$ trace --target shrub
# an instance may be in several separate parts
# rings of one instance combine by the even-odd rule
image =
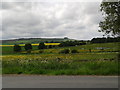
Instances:
[[[70,50],[69,49],[66,49],[62,50],[58,53],[62,53],[66,54],[70,53]]]
[[[40,43],[39,44],[38,49],[45,49],[46,47],[44,43],[42,42]]]
[[[29,50],[33,49],[32,48],[32,45],[29,43],[25,44],[25,47],[24,47],[26,51]]]
[[[71,51],[71,53],[80,53],[78,51],[74,49],[74,50]]]
[[[48,48],[52,48],[54,46],[50,45],[49,44]]]
[[[27,50],[27,53],[31,53],[31,50]]]
[[[39,53],[43,53],[45,51],[41,50],[40,49]]]
[[[16,44],[14,46],[14,51],[16,52],[20,52],[21,50],[21,46],[20,46]]]

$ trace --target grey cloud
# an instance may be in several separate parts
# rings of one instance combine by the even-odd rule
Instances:
[[[29,10],[33,7],[32,6],[31,4],[33,3],[28,2],[2,2],[2,6],[1,9],[4,10],[8,10],[6,11],[11,10],[12,10],[17,12]]]
[[[3,2],[2,4],[2,8],[0,9],[10,9],[14,7],[15,6],[13,6],[9,3],[7,3]]]
[[[28,37],[62,37],[67,36],[71,38],[82,39],[89,39],[96,36],[103,35],[97,32],[98,26],[97,26],[99,22],[102,18],[101,19],[101,14],[99,11],[99,3],[93,3],[95,2],[89,3],[69,3],[65,2],[63,3],[59,3],[55,2],[55,3],[46,2],[32,3],[28,2],[20,3],[15,3],[9,2],[11,3],[5,3],[4,1],[3,10],[1,10],[3,13],[3,17],[2,19],[3,23],[2,27],[3,39],[13,38]]]

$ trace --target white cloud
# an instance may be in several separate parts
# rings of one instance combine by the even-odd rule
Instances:
[[[2,38],[5,39],[11,38],[30,37],[62,37],[67,36],[71,38],[80,39],[90,39],[94,37],[101,36],[103,35],[97,31],[98,29],[98,25],[101,19],[102,19],[101,14],[100,10],[99,12],[99,7],[100,3],[98,2],[33,2],[35,3],[29,2],[4,2],[2,6],[1,13],[2,11],[2,22],[3,20],[2,27]]]

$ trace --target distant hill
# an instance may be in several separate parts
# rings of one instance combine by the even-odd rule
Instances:
[[[10,44],[19,44],[32,43],[38,43],[42,42],[49,43],[56,42],[56,43],[64,41],[69,41],[67,40],[72,41],[76,40],[75,39],[71,39],[64,37],[66,38],[25,38],[13,39],[5,40],[1,40],[0,43],[1,41],[3,45]]]
[[[11,45],[16,44],[22,44],[29,43],[34,44],[42,42],[47,43],[59,43],[65,41],[76,41],[88,43],[105,43],[116,42],[120,42],[120,37],[111,37],[103,38],[105,37],[99,38],[93,38],[90,40],[81,40],[71,39],[67,37],[63,37],[65,38],[24,38],[14,39],[4,40],[0,40],[0,44],[6,45],[10,45],[13,44]]]

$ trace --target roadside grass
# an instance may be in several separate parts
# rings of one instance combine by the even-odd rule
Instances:
[[[25,63],[26,62],[22,63],[20,61],[16,60],[12,61],[3,61],[3,68],[2,73],[5,74],[39,74],[56,75],[118,75],[118,62],[114,61],[110,62],[112,61],[102,61],[86,62],[60,62],[52,61],[46,62],[36,61],[32,61]]]
[[[48,60],[46,61],[51,60],[57,60],[58,58],[62,61],[66,60],[71,61],[69,60],[75,61],[86,60],[90,60],[88,61],[93,60],[93,61],[96,60],[102,60],[100,61],[105,60],[118,60],[118,55],[120,54],[116,53],[86,53],[82,54],[84,53],[80,54],[81,53],[73,54],[59,54],[49,53],[51,54],[45,53],[41,53],[43,54],[28,54],[14,55],[4,55],[0,57],[2,57],[2,61],[7,60],[7,61],[11,61],[14,60],[12,61],[17,60]]]
[[[2,73],[5,74],[39,74],[56,75],[117,75],[118,73],[118,59],[117,54],[113,53],[109,53],[100,55],[97,53],[93,54],[90,53],[86,54],[39,54],[41,55],[37,54],[15,55],[6,55],[2,56]],[[109,60],[114,59],[111,61]],[[86,61],[83,61],[84,60]]]

